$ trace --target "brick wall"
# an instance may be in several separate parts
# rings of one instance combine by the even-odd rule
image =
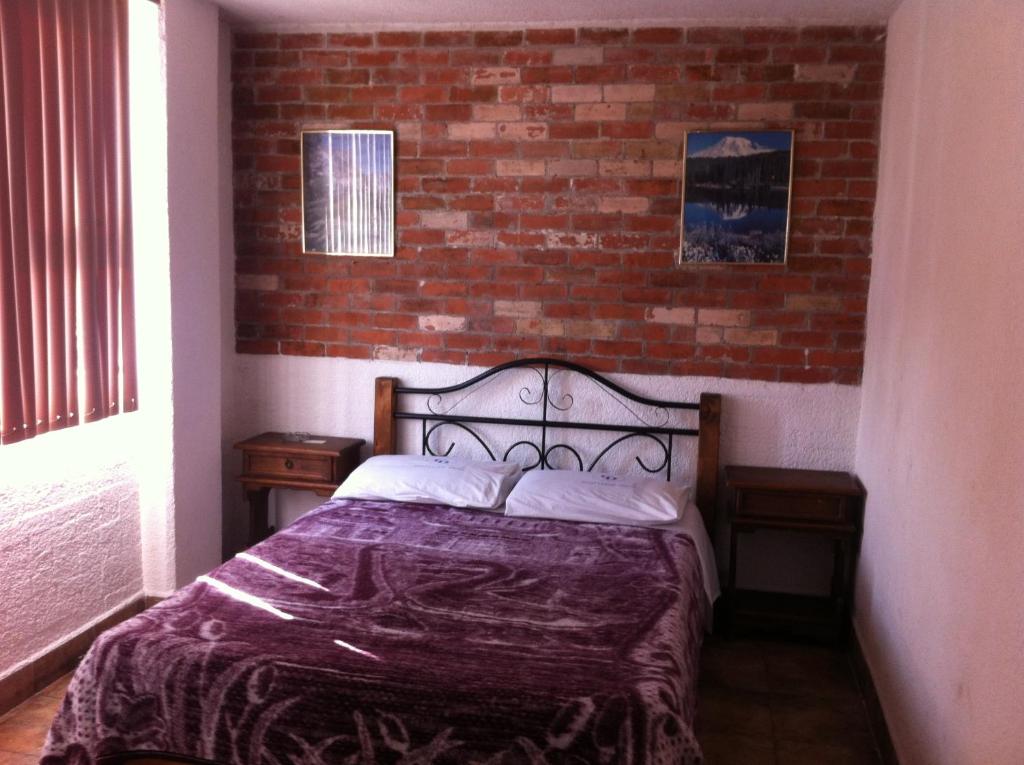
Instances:
[[[519,355],[563,355],[607,371],[715,375],[782,381],[858,383],[861,375],[884,49],[882,28],[533,29],[524,31],[237,34],[233,54],[238,348],[239,352],[407,359],[488,365]],[[796,129],[789,255],[786,266],[675,266],[679,234],[683,131],[721,127]],[[392,259],[302,255],[298,131],[312,127],[375,127],[396,129],[396,256]]]

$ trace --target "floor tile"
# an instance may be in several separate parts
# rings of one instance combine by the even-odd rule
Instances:
[[[877,751],[870,747],[858,747],[854,748],[828,745],[781,741],[777,743],[777,753],[778,765],[881,765],[881,761]]]
[[[781,644],[768,644],[763,650],[766,669],[772,688],[775,692],[829,699],[854,700],[861,698],[848,657],[845,653],[828,647]]]
[[[34,754],[7,752],[0,750],[0,765],[38,765],[39,758],[38,753]]]
[[[61,702],[59,699],[37,695],[13,710],[0,721],[0,750],[9,753],[18,753],[38,756],[52,721]]]
[[[67,687],[73,675],[73,672],[69,672],[55,681],[38,693],[41,695],[49,697],[54,697],[62,699],[66,693]]]
[[[703,733],[714,733],[755,737],[772,737],[772,721],[768,695],[725,688],[716,688],[708,687],[699,694],[696,725],[698,736]]]
[[[760,692],[768,692],[772,688],[763,654],[758,644],[745,642],[733,643],[720,640],[713,640],[706,643],[702,653],[700,672],[700,685],[705,686]]]
[[[705,765],[777,765],[773,746],[770,738],[756,738],[710,733],[702,737],[701,743],[705,759]]]
[[[695,729],[709,765],[740,763],[744,765],[878,765],[880,761],[871,733],[864,705],[846,653],[826,647],[793,643],[750,640],[726,640],[715,636],[707,641],[702,653]]]
[[[777,740],[857,747],[871,746],[872,740],[863,703],[858,698],[851,701],[843,700],[785,696],[772,696],[770,704],[774,733]]]

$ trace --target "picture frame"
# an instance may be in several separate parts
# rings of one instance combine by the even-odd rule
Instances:
[[[719,129],[687,131],[684,139],[680,245],[678,265],[711,264],[784,265],[787,259],[792,191],[794,130],[742,130]]]
[[[394,257],[394,130],[311,129],[301,131],[302,250],[304,254],[379,257]]]

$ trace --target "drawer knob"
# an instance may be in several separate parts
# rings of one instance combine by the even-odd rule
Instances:
[[[286,459],[284,463],[285,467],[288,469],[292,469],[294,466],[294,462],[290,459]]]

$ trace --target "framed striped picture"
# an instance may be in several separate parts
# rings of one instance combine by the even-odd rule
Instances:
[[[303,253],[354,256],[392,257],[394,253],[394,132],[387,130],[310,130],[301,132]]]

